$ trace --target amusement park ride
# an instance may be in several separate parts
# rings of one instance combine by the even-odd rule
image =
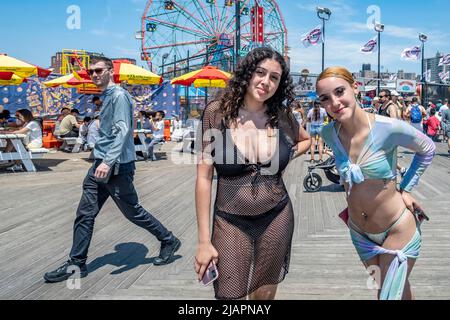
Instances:
[[[280,52],[287,58],[287,30],[276,0],[241,0],[237,5],[234,0],[180,0],[174,1],[148,0],[142,18],[142,28],[140,32],[141,46],[141,59],[147,62],[151,71],[160,74],[171,70],[175,76],[177,70],[185,74],[193,65],[202,66],[208,64],[216,66],[227,71],[233,71],[236,55],[236,51],[241,57],[254,47],[263,46],[269,46]],[[236,34],[240,34],[240,41],[236,41]],[[235,15],[238,10],[240,15]]]
[[[61,74],[64,75],[70,74],[72,73],[80,79],[83,77],[87,80],[90,79],[86,72],[87,67],[90,63],[90,57],[86,51],[82,50],[66,49],[62,49],[62,59]],[[82,86],[77,88],[77,92],[84,94],[99,94],[100,90],[91,86]]]
[[[62,51],[62,59],[61,74],[64,75],[70,74],[74,71],[80,71],[85,68],[89,65],[90,59],[89,55],[84,50],[64,49]]]

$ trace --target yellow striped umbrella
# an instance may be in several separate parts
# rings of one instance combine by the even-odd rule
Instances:
[[[27,63],[4,54],[0,54],[0,72],[13,72],[17,76],[21,78],[26,78],[38,74],[38,67]]]
[[[226,87],[228,81],[233,75],[229,73],[212,66],[207,66],[195,71],[193,71],[179,77],[172,79],[171,84],[177,84],[186,86],[190,86],[193,84],[195,88],[204,87],[215,87],[222,88]]]
[[[65,75],[43,83],[46,87],[55,87],[62,86],[66,88],[75,88],[73,87],[79,88],[81,87],[97,89],[97,85],[96,87],[90,80],[84,80],[86,79],[81,80],[77,79],[77,78],[74,73],[66,75]]]
[[[10,80],[4,80],[0,79],[0,86],[18,85],[20,85],[27,80],[24,78],[22,78],[14,74],[13,74]]]
[[[155,74],[145,69],[130,63],[128,60],[114,60],[114,83],[121,83],[124,81],[131,85],[154,85],[161,84],[163,80],[162,77]]]

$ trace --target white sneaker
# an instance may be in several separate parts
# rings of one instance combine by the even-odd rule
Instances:
[[[16,165],[18,164],[14,165],[10,167],[6,168],[6,170],[14,172],[19,171],[23,171],[23,167],[20,165]]]
[[[404,176],[407,170],[405,167],[403,167],[400,169],[400,173],[402,177]]]

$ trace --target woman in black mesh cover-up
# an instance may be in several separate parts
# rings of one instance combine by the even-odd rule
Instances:
[[[296,122],[289,107],[282,104],[285,100],[288,106],[293,102],[292,80],[285,62],[280,54],[268,48],[258,48],[253,50],[242,60],[224,93],[220,99],[209,104],[205,109],[202,119],[202,149],[197,171],[196,200],[199,240],[195,263],[195,268],[200,280],[212,259],[218,265],[219,277],[214,283],[216,299],[274,299],[278,283],[282,281],[288,271],[294,222],[293,209],[281,175],[291,159],[307,151],[311,143],[308,135]],[[217,172],[217,188],[215,200],[212,239],[210,235],[210,215],[212,184],[214,168]]]

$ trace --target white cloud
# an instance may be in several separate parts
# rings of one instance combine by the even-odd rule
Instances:
[[[334,0],[329,2],[331,3],[321,4],[316,1],[311,1],[308,3],[302,2],[304,3],[296,3],[296,7],[302,11],[312,12],[316,13],[317,6],[326,7],[330,9],[332,13],[331,18],[336,19],[344,20],[348,17],[356,14],[355,10],[351,4],[351,1],[342,1],[338,0]]]
[[[137,49],[121,47],[122,46],[115,46],[114,49],[117,50],[118,54],[119,52],[121,56],[131,56],[135,57],[139,56],[139,50]]]
[[[94,29],[89,32],[93,35],[101,37],[110,37],[122,40],[126,39],[126,34],[124,33],[118,33],[111,31],[110,31],[103,29]]]
[[[302,4],[298,3],[297,5],[296,3],[296,7],[302,11],[315,12],[316,12],[316,5],[312,4]]]

